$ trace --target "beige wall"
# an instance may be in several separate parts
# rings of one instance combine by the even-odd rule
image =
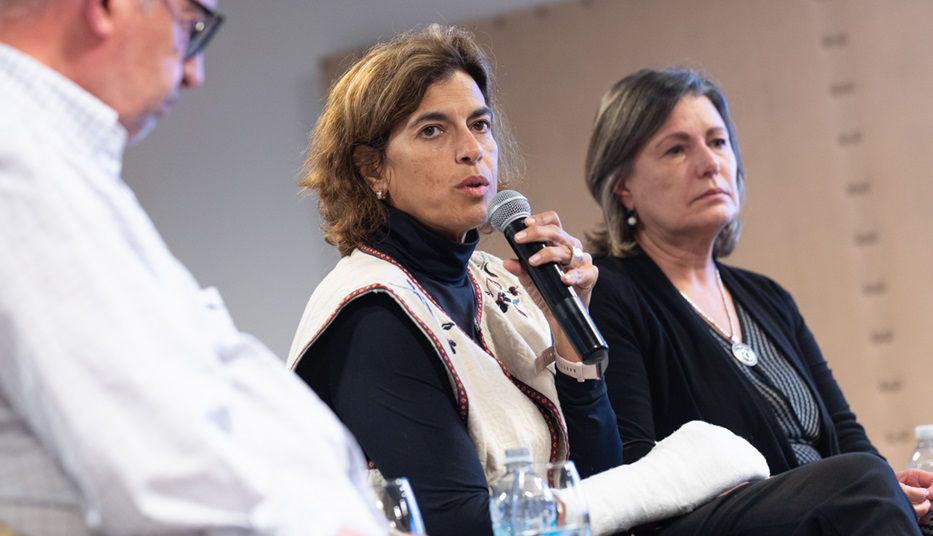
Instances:
[[[912,426],[933,420],[928,384],[933,368],[933,235],[933,99],[933,4],[927,0],[590,0],[562,3],[476,23],[473,27],[494,53],[503,102],[527,163],[526,179],[518,186],[538,209],[558,209],[567,227],[579,237],[600,219],[599,210],[583,187],[582,170],[589,130],[598,99],[612,82],[638,68],[674,65],[700,68],[718,80],[730,98],[746,168],[748,199],[743,211],[743,240],[729,262],[770,275],[792,292],[850,401],[875,443],[897,468],[906,462],[913,440]],[[502,239],[493,236],[484,247],[504,254]]]

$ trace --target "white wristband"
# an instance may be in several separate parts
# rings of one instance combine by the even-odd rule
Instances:
[[[555,359],[554,360],[557,370],[564,374],[574,378],[579,382],[591,379],[600,379],[599,368],[597,365],[588,365],[581,362],[572,362],[565,359],[552,347],[551,352]]]

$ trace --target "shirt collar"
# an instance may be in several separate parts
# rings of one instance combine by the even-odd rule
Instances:
[[[468,232],[463,242],[455,242],[434,232],[410,215],[387,204],[389,218],[387,224],[370,243],[372,247],[392,257],[412,272],[428,274],[432,279],[447,283],[457,283],[465,280],[470,258],[479,241],[479,234],[475,229]]]
[[[78,148],[84,147],[89,153],[119,165],[127,140],[127,132],[119,122],[117,112],[85,89],[53,69],[13,47],[0,43],[0,88],[18,93],[20,97],[39,105],[58,131]]]

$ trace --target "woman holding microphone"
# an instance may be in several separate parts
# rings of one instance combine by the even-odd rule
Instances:
[[[433,26],[374,47],[335,83],[313,133],[302,185],[317,193],[326,240],[337,248],[343,258],[312,294],[292,346],[288,364],[326,401],[357,438],[373,465],[388,477],[406,476],[411,481],[429,534],[490,534],[489,483],[503,474],[505,449],[527,446],[534,462],[574,461],[583,477],[594,531],[602,535],[644,520],[681,513],[741,481],[767,475],[763,459],[748,444],[725,430],[697,423],[668,443],[668,450],[685,454],[671,461],[661,453],[621,471],[622,447],[604,384],[594,367],[583,365],[520,264],[475,250],[490,201],[510,173],[511,144],[495,101],[491,71],[483,53],[467,31]],[[598,274],[578,240],[563,229],[555,212],[542,212],[525,219],[526,229],[514,238],[521,243],[542,242],[546,246],[528,261],[533,266],[555,263],[563,267],[562,281],[588,303]],[[707,467],[688,462],[700,450],[719,455],[723,471],[711,460]],[[665,470],[691,485],[657,477]],[[649,491],[664,482],[676,493]]]

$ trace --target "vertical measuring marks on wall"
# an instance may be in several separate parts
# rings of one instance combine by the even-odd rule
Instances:
[[[901,309],[891,295],[905,282],[904,274],[895,263],[893,240],[898,239],[897,215],[887,210],[896,180],[886,175],[892,169],[884,164],[885,145],[889,143],[879,116],[871,112],[880,104],[877,88],[870,92],[866,89],[878,74],[872,58],[861,53],[872,46],[874,35],[865,31],[865,21],[873,16],[866,3],[841,0],[811,0],[817,3],[823,18],[824,29],[818,47],[830,66],[832,81],[826,89],[828,100],[836,113],[835,146],[847,174],[839,192],[853,213],[850,239],[860,260],[852,269],[858,273],[859,285],[850,290],[860,296],[862,329],[851,335],[862,339],[865,346],[863,369],[871,373],[862,383],[871,390],[857,395],[863,403],[868,400],[876,421],[872,438],[880,449],[888,455],[896,466],[909,448],[912,417],[905,409],[911,406],[905,391],[905,374],[909,369],[912,356],[905,353],[901,339],[907,326],[899,319],[910,312]],[[886,5],[894,12],[899,1]]]

